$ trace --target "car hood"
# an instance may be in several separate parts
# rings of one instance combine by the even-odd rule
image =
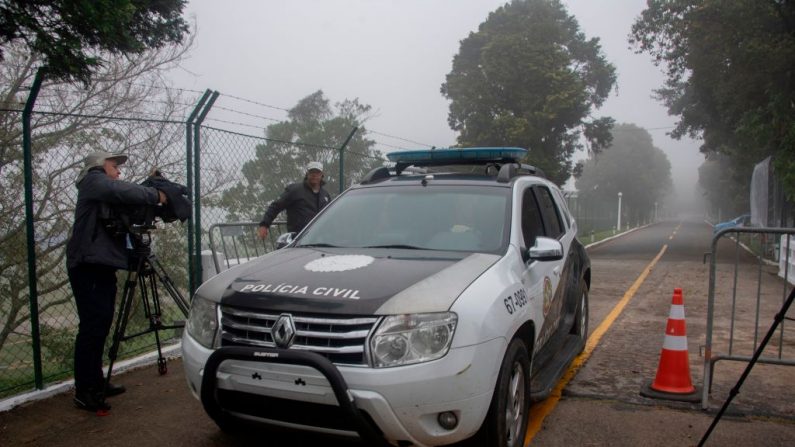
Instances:
[[[364,249],[353,254],[350,250],[306,248],[285,248],[218,275],[203,285],[198,292],[202,296],[220,301],[223,305],[276,312],[297,312],[352,315],[393,314],[447,311],[465,288],[501,257],[493,254],[467,254],[448,252],[432,252],[398,249]]]

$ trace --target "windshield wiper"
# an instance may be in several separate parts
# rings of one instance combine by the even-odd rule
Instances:
[[[335,248],[340,248],[339,246],[331,244],[325,243],[315,243],[311,244],[304,244],[296,245],[296,247],[316,247]]]
[[[388,248],[403,249],[424,250],[428,250],[428,248],[410,245],[404,244],[391,244],[389,245],[379,245],[365,246],[360,248]]]

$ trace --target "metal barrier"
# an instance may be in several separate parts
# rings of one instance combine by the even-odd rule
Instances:
[[[780,241],[777,247],[777,252],[779,255],[779,276],[786,279],[790,284],[795,284],[795,237],[788,235],[781,235]]]
[[[715,234],[712,241],[710,255],[709,283],[706,334],[704,357],[704,386],[702,392],[702,409],[708,408],[716,363],[721,360],[750,362],[754,352],[759,347],[760,329],[763,335],[773,322],[774,317],[785,301],[792,286],[785,280],[780,282],[774,274],[763,276],[763,270],[772,268],[776,263],[765,260],[760,253],[767,253],[774,257],[780,257],[778,276],[785,278],[792,276],[788,270],[793,263],[791,243],[795,243],[795,228],[728,228]],[[795,365],[795,352],[784,354],[785,337],[794,335],[787,332],[783,320],[778,329],[778,346],[768,346],[756,362],[778,365]],[[717,281],[718,247],[720,241],[728,242],[726,235],[731,235],[734,249],[733,272],[721,272],[721,281]],[[741,248],[752,253],[756,260],[756,267],[753,271],[741,270],[740,256]],[[716,336],[715,315],[720,310],[721,322],[728,321],[728,336],[718,340]],[[716,305],[716,290],[719,286],[723,290],[730,288],[730,301],[722,304],[729,304],[729,309]],[[755,290],[755,297],[737,291],[741,279],[752,284],[751,290]],[[718,352],[715,345],[719,342],[725,347],[725,352]],[[730,276],[732,281],[726,281],[726,276]],[[721,318],[728,312],[727,319]],[[720,333],[727,333],[722,327]]]
[[[276,249],[276,241],[279,236],[286,231],[286,222],[282,220],[276,220],[272,224],[267,238],[263,240],[258,238],[257,231],[259,224],[255,222],[236,222],[216,224],[212,225],[209,230],[209,243],[210,251],[209,255],[212,259],[214,270],[211,276],[236,265],[243,263],[272,251]],[[206,265],[203,271],[207,271]],[[205,258],[203,255],[203,264]]]

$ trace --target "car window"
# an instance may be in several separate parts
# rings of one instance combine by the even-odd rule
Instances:
[[[506,188],[454,187],[443,186],[423,187],[396,186],[351,190],[337,200],[317,218],[302,236],[297,245],[323,245],[341,247],[382,247],[498,253],[503,251],[507,243],[510,190]]]
[[[534,188],[541,212],[542,218],[545,228],[545,235],[548,237],[558,239],[564,234],[564,228],[561,221],[559,212],[555,204],[549,189],[545,187],[538,186]]]
[[[522,203],[522,232],[525,245],[527,248],[532,247],[535,243],[536,236],[545,234],[541,215],[538,204],[531,188],[527,188],[523,194]]]
[[[568,208],[568,203],[566,198],[563,192],[556,188],[554,191],[555,192],[560,213],[566,228],[570,228],[572,224],[571,223],[571,218],[570,211]]]

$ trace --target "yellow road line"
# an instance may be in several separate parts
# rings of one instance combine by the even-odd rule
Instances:
[[[635,294],[669,246],[665,244],[654,259],[650,262],[616,305],[600,324],[590,335],[583,352],[575,358],[569,368],[557,384],[547,399],[531,407],[530,411],[528,428],[524,444],[528,445],[540,430],[544,420],[556,406],[562,394],[563,389],[588,359],[605,333],[612,325]]]

